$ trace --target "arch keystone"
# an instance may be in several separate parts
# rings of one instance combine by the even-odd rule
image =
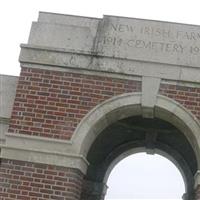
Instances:
[[[154,118],[154,107],[156,103],[156,100],[159,89],[161,79],[156,77],[151,77],[143,76],[142,79],[142,102],[141,100],[142,108],[142,113],[143,117],[148,118]]]

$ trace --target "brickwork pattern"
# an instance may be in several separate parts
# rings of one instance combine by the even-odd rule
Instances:
[[[200,120],[200,88],[189,87],[183,86],[173,85],[165,84],[161,84],[159,94],[166,96],[173,99],[181,104],[190,111]]]
[[[141,92],[141,83],[138,81],[125,80],[103,77],[77,74],[28,68],[22,68],[17,89],[16,96],[9,128],[9,132],[54,138],[63,139],[70,139],[77,125],[84,116],[94,107],[103,101],[119,94],[130,92]]]
[[[9,128],[9,133],[16,133],[53,138],[69,140],[73,134],[75,129],[85,115],[93,108],[100,103],[114,96],[131,92],[141,92],[141,82],[132,80],[124,80],[116,78],[80,74],[27,68],[23,67],[20,75]],[[79,200],[82,188],[83,176],[78,170],[59,167],[49,165],[2,159],[0,166],[0,200],[11,200],[15,199],[28,200],[39,200],[52,199]],[[159,94],[166,96],[178,102],[191,111],[200,121],[200,88],[197,88],[166,84],[160,84]],[[196,199],[199,199],[198,194]]]
[[[83,175],[76,169],[71,169],[62,167],[58,167],[50,165],[41,164],[25,162],[21,161],[15,161],[3,159],[2,158],[0,168],[0,200],[17,200],[15,199],[24,200],[46,200],[50,199],[59,200],[80,200],[80,192],[82,187],[82,183]]]

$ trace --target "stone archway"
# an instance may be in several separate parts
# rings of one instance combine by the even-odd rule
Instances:
[[[95,188],[98,188],[97,184],[101,183],[99,192],[105,192],[102,189],[106,187],[105,185],[107,177],[114,164],[118,161],[125,156],[128,151],[141,151],[151,153],[153,154],[157,152],[161,153],[166,157],[171,159],[175,164],[182,174],[185,182],[186,188],[186,192],[190,200],[193,192],[194,182],[194,176],[197,170],[197,164],[194,151],[184,135],[173,126],[170,126],[170,124],[158,119],[144,119],[140,117],[130,117],[116,122],[111,125],[102,131],[97,138],[91,147],[88,153],[87,159],[90,164],[86,176],[86,180],[90,182],[95,182]],[[95,198],[92,191],[92,197],[84,197],[87,199],[99,199],[103,198],[104,194],[99,194]],[[150,124],[154,124],[153,128],[148,126]],[[159,127],[160,123],[164,128]],[[194,162],[189,162],[192,160]],[[164,127],[165,125],[168,127]]]
[[[135,116],[142,115],[143,109],[141,104],[142,98],[142,93],[127,93],[120,95],[116,96],[100,104],[91,110],[82,120],[77,127],[71,140],[73,143],[74,150],[78,153],[86,157],[90,147],[95,139],[102,130],[111,124],[117,121],[131,116]],[[170,123],[182,132],[186,137],[192,146],[194,150],[198,163],[198,167],[200,164],[200,141],[197,139],[199,138],[200,126],[199,122],[194,115],[180,104],[172,99],[161,95],[156,95],[156,103],[154,108],[154,117],[161,119]]]
[[[198,170],[199,160],[199,146],[197,138],[199,129],[199,125],[194,116],[179,104],[169,98],[158,95],[154,111],[154,118],[142,118],[141,93],[127,94],[116,97],[107,101],[93,109],[83,120],[77,129],[76,134],[73,139],[75,146],[76,142],[76,138],[79,134],[79,130],[81,130],[83,141],[80,141],[79,149],[81,154],[86,157],[90,164],[85,179],[86,181],[84,185],[82,199],[103,199],[106,189],[105,181],[106,177],[113,165],[125,152],[138,148],[142,148],[151,153],[156,152],[160,152],[173,161],[181,172],[184,178],[186,186],[186,193],[185,198],[190,199],[192,198],[195,179],[193,178]],[[154,124],[156,127],[148,127],[148,124]],[[138,132],[135,135],[127,132]],[[184,153],[182,149],[188,150]],[[108,146],[110,150],[105,150]],[[87,196],[89,192],[92,196]],[[119,135],[124,132],[127,134]],[[129,122],[133,119],[132,123]],[[112,134],[117,132],[117,134]]]

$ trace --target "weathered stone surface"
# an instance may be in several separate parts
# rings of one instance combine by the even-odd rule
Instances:
[[[88,27],[72,26],[67,26],[60,24],[38,23],[33,23],[29,39],[29,44],[31,44],[46,47],[53,47],[65,50],[81,52],[81,51],[88,52],[92,51],[93,42],[93,38],[89,28]]]
[[[14,76],[0,75],[0,109],[0,117],[6,118],[10,118],[12,109],[13,106],[16,89],[18,79],[19,78]]]
[[[104,16],[104,17],[101,23],[99,36],[97,42],[98,48],[97,48],[101,55],[117,57],[136,60],[148,61],[152,62],[165,63],[177,65],[183,65],[199,67],[200,61],[200,27],[196,26],[181,24],[157,21],[146,20],[138,19],[126,18],[111,16]]]
[[[0,144],[4,142],[5,138],[5,133],[7,132],[8,128],[9,119],[10,119],[13,106],[16,89],[18,78],[18,77],[4,75],[0,75]]]
[[[71,26],[86,27],[90,28],[91,31],[93,36],[95,36],[97,31],[98,25],[98,24],[101,19],[97,18],[90,17],[86,17],[71,15],[59,14],[53,13],[41,12],[39,13],[38,22],[52,23],[59,24],[63,24]]]
[[[199,67],[200,65],[200,26],[182,24],[156,21],[139,19],[111,16],[105,16],[101,19],[71,16],[48,13],[40,13],[38,21],[33,23],[28,44],[35,45],[42,47],[50,47],[65,51],[103,56],[142,61],[186,66]]]

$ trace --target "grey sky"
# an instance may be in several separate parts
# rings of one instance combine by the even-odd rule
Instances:
[[[83,0],[85,1],[77,0],[20,0],[16,1],[14,0],[2,0],[0,5],[1,29],[1,35],[0,40],[1,46],[0,50],[1,56],[1,61],[2,65],[0,69],[0,73],[7,74],[18,75],[20,70],[18,62],[18,58],[20,50],[19,45],[21,43],[26,43],[27,41],[32,21],[37,21],[38,11],[44,11],[68,14],[96,17],[102,17],[103,14],[115,15],[138,18],[143,18],[176,22],[196,24],[200,24],[199,0],[169,0],[165,1],[157,0],[107,0]]]
[[[18,59],[20,49],[19,44],[27,42],[32,20],[36,22],[39,11],[43,11],[86,16],[95,17],[100,17],[104,14],[123,16],[138,18],[142,18],[160,20],[177,22],[195,24],[200,24],[199,0],[193,0],[188,1],[184,0],[169,0],[165,1],[157,0],[100,0],[102,1],[96,0],[46,0],[2,0],[0,8],[1,28],[1,35],[0,40],[1,46],[0,50],[1,56],[1,62],[0,73],[2,74],[19,75],[20,69]],[[158,194],[162,192],[161,185],[172,189],[169,191],[181,191],[182,187],[176,188],[180,180],[177,175],[173,174],[172,168],[170,168],[171,164],[165,160],[157,158],[158,156],[142,158],[136,156],[138,160],[134,162],[126,160],[123,162],[127,163],[117,172],[113,171],[113,179],[110,178],[109,184],[113,186],[114,193],[108,193],[108,198],[126,198],[126,196],[122,194],[122,189],[117,187],[116,183],[120,183],[120,186],[126,186],[130,185],[131,195],[128,195],[127,198],[133,198],[132,193],[133,189],[139,193],[141,193],[140,185],[148,185],[148,190],[152,190],[154,183],[159,183],[156,190]],[[151,174],[151,170],[156,170],[157,176]],[[174,177],[173,182],[168,181],[171,176]],[[124,173],[132,170],[132,175]],[[148,164],[149,169],[144,169],[142,168]],[[169,167],[169,171],[165,171],[167,165]],[[174,192],[173,195],[167,197],[169,198],[173,198]],[[126,182],[123,180],[127,175]],[[153,159],[157,160],[155,165]],[[141,184],[140,180],[144,180]]]
[[[118,198],[125,199],[160,199],[164,198],[173,199],[180,199],[185,191],[183,179],[179,171],[172,162],[165,158],[159,155],[149,155],[145,153],[139,153],[128,157],[121,161],[113,170],[108,180],[108,185],[109,187],[107,195],[107,200],[112,199]]]

